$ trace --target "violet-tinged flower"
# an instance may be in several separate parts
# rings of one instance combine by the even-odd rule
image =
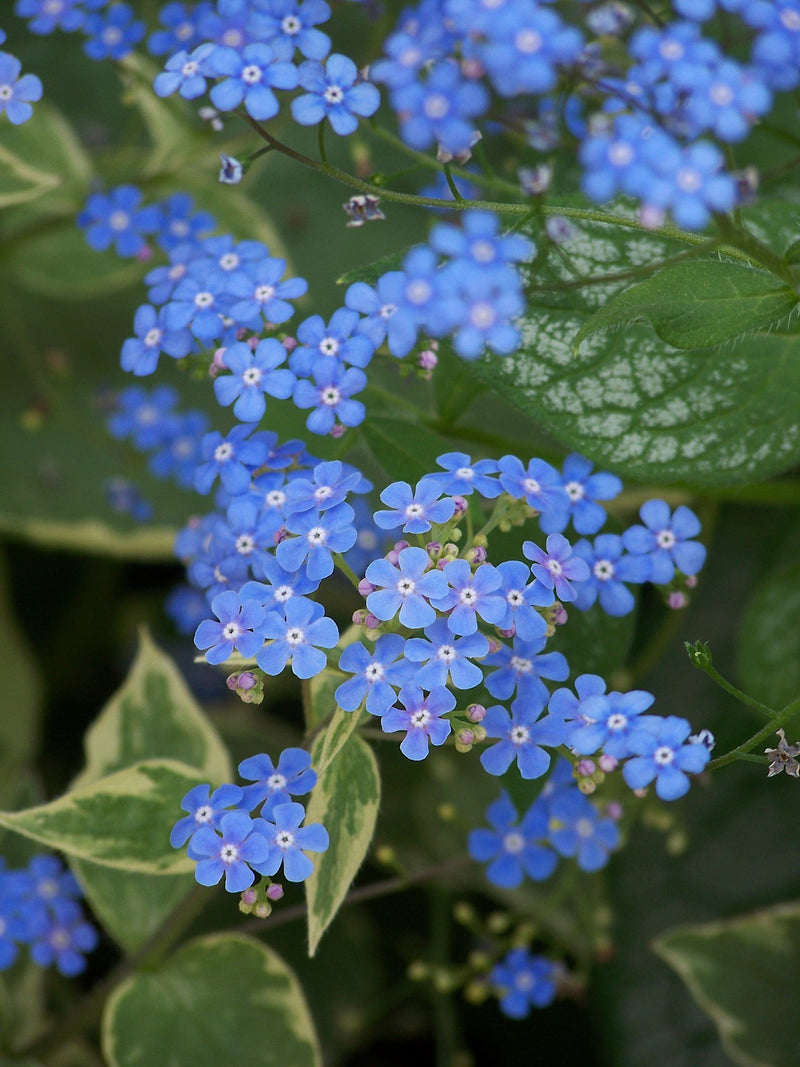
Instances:
[[[520,561],[508,560],[498,565],[497,570],[501,577],[501,583],[497,591],[504,598],[506,605],[505,613],[497,624],[499,629],[513,633],[524,641],[538,641],[546,637],[547,624],[536,607],[550,607],[554,601],[554,592],[536,580],[530,581],[531,574],[530,567]]]
[[[569,676],[569,667],[563,654],[556,652],[540,654],[545,644],[545,638],[527,642],[517,637],[510,646],[503,644],[498,651],[486,656],[486,666],[499,666],[498,670],[487,675],[486,686],[491,694],[500,699],[507,699],[516,691],[518,697],[546,702],[550,696],[540,677],[563,681]]]
[[[595,540],[593,546],[588,540],[582,539],[573,546],[574,555],[586,561],[590,571],[589,577],[576,592],[575,607],[581,610],[588,610],[599,599],[601,609],[611,616],[620,617],[632,611],[635,605],[635,597],[623,582],[642,583],[651,577],[651,563],[649,555],[630,555],[624,553],[623,539],[617,534],[601,534]]]
[[[605,753],[621,760],[632,753],[629,743],[631,735],[637,728],[638,717],[654,703],[655,697],[646,691],[633,690],[623,694],[616,692],[592,695],[581,701],[578,712],[567,733],[567,744],[579,755],[591,755],[601,750]]]
[[[198,466],[195,475],[195,487],[199,493],[208,494],[218,474],[225,490],[233,496],[246,492],[250,486],[252,470],[260,466],[266,459],[267,449],[263,442],[255,438],[246,440],[253,427],[244,425],[236,425],[225,438],[217,431],[205,435],[202,443],[203,463]]]
[[[617,848],[619,843],[619,829],[611,818],[603,818],[592,802],[576,788],[559,790],[548,802],[549,822],[549,839],[554,848],[563,856],[576,858],[576,862],[581,869],[589,872],[599,870],[607,864],[610,852]]]
[[[449,587],[447,592],[443,597],[432,599],[432,606],[439,611],[448,612],[447,625],[452,633],[462,635],[474,634],[478,629],[477,617],[495,625],[505,616],[507,607],[505,599],[497,593],[503,578],[495,567],[487,563],[482,564],[473,572],[468,561],[461,559],[456,559],[447,564],[442,571]]]
[[[570,501],[570,511],[574,529],[582,535],[593,534],[600,530],[606,519],[606,512],[597,501],[613,499],[622,491],[623,486],[621,480],[615,475],[604,472],[591,473],[594,467],[591,461],[574,452],[565,458],[562,467],[563,486]]]
[[[247,45],[241,52],[232,48],[221,46],[214,48],[205,59],[205,66],[209,73],[223,79],[210,90],[210,98],[215,107],[221,111],[230,111],[242,104],[252,118],[263,121],[273,117],[279,112],[279,103],[272,88],[291,90],[298,86],[298,70],[292,63],[276,61],[274,51],[266,44],[258,42]]]
[[[429,753],[429,743],[438,746],[444,743],[451,730],[451,722],[441,717],[455,708],[456,699],[450,691],[443,687],[437,687],[427,694],[415,684],[409,683],[400,690],[399,699],[404,708],[391,708],[381,716],[381,727],[384,732],[406,731],[406,735],[400,745],[401,752],[409,759],[416,761],[424,759]]]
[[[577,593],[571,582],[581,583],[589,579],[590,572],[587,563],[579,557],[573,556],[573,547],[565,537],[558,533],[552,533],[547,538],[545,552],[532,541],[524,541],[523,546],[523,554],[532,561],[531,571],[538,581],[548,589],[554,589],[556,597],[563,602],[569,602],[576,599]]]
[[[424,476],[423,481],[430,479],[438,481],[443,491],[449,495],[469,496],[475,491],[486,499],[494,499],[504,490],[495,476],[499,470],[497,461],[490,459],[479,460],[473,463],[467,454],[459,452],[449,452],[437,457],[436,462],[445,471]]]
[[[5,113],[9,121],[14,125],[20,125],[29,120],[34,112],[30,104],[41,99],[43,88],[41,80],[34,74],[21,75],[21,63],[14,55],[0,51],[0,114]]]
[[[211,608],[219,621],[205,620],[198,626],[194,639],[196,647],[206,650],[206,658],[209,663],[216,664],[227,660],[236,649],[244,658],[252,658],[264,643],[261,627],[265,617],[264,609],[253,600],[242,601],[239,593],[228,590],[215,596],[211,603]]]
[[[280,565],[290,571],[297,571],[305,563],[306,573],[310,579],[319,581],[331,574],[334,568],[333,553],[343,553],[352,547],[356,539],[356,533],[353,525],[354,511],[348,504],[342,503],[324,512],[315,509],[288,515],[285,520],[286,530],[297,535],[281,541],[276,550],[276,557]]]

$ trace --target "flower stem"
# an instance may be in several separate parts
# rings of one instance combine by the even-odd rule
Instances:
[[[742,744],[731,750],[727,753],[709,762],[707,769],[714,770],[747,756],[751,751],[794,718],[800,711],[800,696],[782,708],[764,727]]]

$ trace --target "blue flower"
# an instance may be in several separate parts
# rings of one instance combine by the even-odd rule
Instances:
[[[573,27],[565,25],[556,13],[536,3],[513,3],[498,11],[486,28],[487,40],[470,49],[485,68],[494,87],[502,96],[510,97],[525,93],[544,93],[554,88],[559,76],[558,66],[575,64],[584,49],[583,35]]]
[[[277,562],[289,571],[297,571],[305,562],[306,572],[310,579],[318,581],[329,576],[334,568],[332,553],[344,553],[355,543],[356,535],[353,525],[354,511],[347,503],[342,503],[322,513],[316,509],[287,515],[285,524],[288,531],[299,536],[281,541],[276,550]]]
[[[473,142],[475,118],[485,113],[489,104],[489,94],[482,84],[464,78],[457,63],[449,59],[438,63],[431,68],[425,81],[413,80],[396,87],[391,96],[392,107],[400,117],[400,133],[404,141],[413,148],[423,150],[435,143],[441,144],[452,156],[468,150]]]
[[[500,473],[500,481],[504,489],[515,499],[524,498],[528,506],[539,512],[539,524],[544,533],[559,532],[565,528],[569,520],[570,502],[557,471],[544,460],[533,458],[526,468],[516,456],[506,454],[498,462]]]
[[[0,52],[0,114],[5,113],[9,121],[15,125],[20,125],[29,120],[34,112],[30,104],[41,99],[43,89],[41,80],[34,74],[21,75],[21,63],[16,57],[8,53]]]
[[[570,501],[571,518],[575,531],[584,535],[597,533],[606,521],[606,512],[597,501],[613,499],[622,491],[623,486],[621,480],[613,474],[602,472],[592,474],[593,466],[590,460],[576,453],[571,453],[564,461],[562,467],[562,479],[564,488]]]
[[[111,436],[120,439],[130,437],[135,448],[148,451],[162,445],[168,436],[167,416],[173,411],[178,400],[178,393],[170,386],[160,386],[150,391],[136,385],[122,390],[116,397],[114,410],[107,420],[106,427]]]
[[[226,290],[235,301],[230,308],[231,317],[251,329],[259,331],[262,327],[262,319],[277,324],[288,321],[294,314],[294,307],[287,301],[299,298],[306,293],[308,287],[306,279],[295,277],[280,281],[286,269],[286,260],[266,256],[231,277]]]
[[[209,663],[216,664],[227,660],[236,649],[245,658],[252,658],[263,645],[264,634],[261,629],[265,616],[263,608],[252,600],[242,601],[239,594],[230,589],[214,597],[210,606],[219,621],[205,620],[198,626],[194,639],[197,648],[206,650],[206,658]]]
[[[514,639],[512,648],[504,643],[499,650],[486,657],[486,664],[501,668],[488,675],[485,685],[491,694],[501,700],[511,696],[516,688],[518,697],[546,702],[549,694],[539,676],[559,681],[566,680],[569,674],[569,667],[562,653],[556,652],[538,654],[545,644],[545,636],[537,640],[524,641],[518,637]]]
[[[301,679],[310,678],[318,674],[326,667],[327,660],[322,648],[334,648],[339,638],[338,629],[332,619],[325,616],[321,605],[301,597],[294,597],[285,604],[285,618],[275,610],[267,614],[262,625],[263,636],[272,641],[259,651],[256,657],[259,667],[271,676],[279,675],[290,660],[293,673]]]
[[[431,564],[430,558],[424,549],[412,546],[400,551],[396,568],[384,558],[370,564],[366,571],[366,579],[378,588],[367,596],[366,603],[369,611],[383,621],[388,621],[398,614],[400,623],[412,629],[422,628],[433,623],[437,615],[428,602],[428,598],[439,598],[447,593],[447,582],[441,571],[429,569]]]
[[[137,310],[134,317],[134,327],[135,337],[127,339],[123,343],[120,356],[120,363],[123,370],[130,372],[137,376],[145,376],[155,372],[161,352],[165,353],[176,359],[184,358],[194,348],[194,341],[190,332],[184,328],[176,329],[168,326],[164,308],[157,310],[150,305],[142,305]]]
[[[631,754],[629,742],[639,723],[638,717],[653,704],[655,697],[647,691],[633,690],[625,693],[594,694],[582,699],[567,734],[567,744],[579,755],[591,755],[601,750],[616,759],[623,759]]]
[[[582,703],[590,697],[604,695],[606,688],[606,684],[603,678],[597,675],[589,674],[583,674],[578,676],[574,683],[577,696],[568,688],[560,688],[553,692],[549,700],[548,709],[550,713],[556,716],[566,723],[578,719],[581,713]],[[571,766],[569,768],[571,781]]]
[[[197,467],[195,474],[195,487],[199,493],[208,494],[218,474],[226,491],[233,495],[247,492],[251,481],[251,470],[260,466],[266,458],[267,452],[266,446],[259,439],[247,440],[252,427],[243,425],[236,425],[225,438],[217,431],[205,435],[202,442],[202,452],[205,462]]]
[[[227,314],[230,309],[230,298],[226,292],[221,280],[208,273],[200,280],[190,274],[181,281],[175,289],[170,302],[164,309],[164,320],[169,329],[180,329],[188,326],[194,335],[205,345],[210,345],[221,337],[224,326],[222,315]]]
[[[307,418],[306,425],[311,432],[322,435],[333,433],[336,427],[353,427],[363,422],[366,413],[363,403],[352,399],[352,395],[364,389],[367,383],[366,375],[355,367],[346,368],[336,361],[328,361],[330,365],[318,363],[312,369],[313,382],[300,378],[294,387],[293,398],[295,405],[302,410],[314,408]]]
[[[104,251],[113,244],[118,255],[125,257],[135,257],[147,248],[143,235],[158,230],[159,212],[155,205],[140,209],[142,192],[132,185],[122,185],[104,194],[98,193],[90,195],[83,210],[78,216],[78,225],[85,229],[87,243],[96,251]],[[0,62],[0,82],[5,77]]]
[[[520,333],[511,322],[523,313],[525,304],[518,276],[511,267],[500,267],[490,272],[457,260],[452,260],[443,270],[443,275],[453,282],[458,279],[457,294],[461,304],[461,313],[454,327],[453,346],[458,356],[467,360],[477,359],[487,347],[500,355],[508,355],[516,349],[520,342]]]
[[[540,843],[547,839],[547,818],[541,805],[533,803],[517,827],[518,812],[504,790],[499,799],[492,803],[486,811],[486,817],[494,830],[476,829],[471,831],[468,840],[468,850],[471,857],[479,862],[490,862],[485,874],[489,881],[502,888],[516,888],[522,883],[524,875],[536,881],[543,881],[552,874],[557,864],[557,859],[553,852]]]
[[[503,705],[495,705],[489,708],[481,724],[486,731],[487,737],[499,739],[497,744],[484,749],[480,758],[482,766],[490,774],[498,776],[504,774],[516,759],[522,779],[534,779],[540,777],[548,770],[551,757],[541,746],[555,747],[563,743],[565,734],[565,725],[553,715],[538,718],[544,707],[544,701],[532,698],[513,701],[511,715]]]
[[[465,260],[483,273],[484,278],[499,266],[527,260],[535,253],[535,246],[522,234],[500,234],[500,219],[494,212],[471,210],[462,212],[460,225],[441,223],[432,229],[428,243],[439,254],[457,260],[461,267]]]
[[[41,35],[48,35],[58,28],[65,32],[73,32],[81,27],[86,17],[86,13],[80,0],[61,0],[55,4],[50,0],[17,0],[14,10],[18,17],[31,19],[27,27],[30,32]]]
[[[383,529],[391,529],[401,526],[405,533],[419,534],[429,531],[433,523],[439,524],[447,522],[453,515],[455,508],[453,500],[448,497],[441,499],[443,490],[439,482],[434,478],[420,479],[414,491],[407,482],[393,482],[380,493],[380,499],[393,510],[379,510],[374,513],[375,523]]]
[[[556,996],[555,965],[543,956],[532,956],[524,947],[511,950],[490,972],[489,981],[498,992],[501,1012],[514,1019],[524,1018],[529,1014],[531,1006],[542,1008],[552,1003]]]
[[[224,79],[210,90],[211,102],[221,111],[232,110],[243,104],[249,115],[256,120],[268,120],[279,112],[279,104],[272,87],[289,90],[298,86],[298,69],[291,63],[276,61],[274,51],[265,43],[254,43],[246,46],[241,53],[232,48],[218,45],[205,59],[204,64],[209,73]]]
[[[152,454],[148,463],[149,469],[159,478],[173,477],[177,483],[185,488],[193,488],[195,471],[201,460],[201,440],[208,428],[208,419],[202,411],[190,411],[171,416],[165,429],[165,439],[162,447]]]
[[[429,753],[429,743],[438,746],[444,743],[452,728],[450,722],[442,717],[456,706],[456,698],[446,687],[435,687],[427,696],[419,686],[410,683],[403,686],[398,697],[403,708],[391,708],[381,716],[381,727],[384,732],[406,731],[406,735],[400,745],[401,752],[409,759],[416,761],[424,759]]]
[[[143,38],[146,32],[145,22],[134,20],[134,10],[125,3],[119,2],[114,4],[105,12],[88,16],[82,28],[88,39],[84,44],[84,51],[89,58],[99,60],[108,58],[120,60],[126,57]]]
[[[622,769],[625,781],[631,789],[643,789],[655,779],[655,792],[660,799],[670,801],[681,797],[688,791],[690,783],[687,775],[700,773],[709,761],[710,752],[704,743],[687,741],[692,728],[687,720],[676,716],[642,716],[629,736],[628,747],[635,756],[625,762]]]
[[[406,643],[405,654],[409,661],[425,664],[414,671],[414,682],[427,690],[446,685],[449,677],[453,686],[458,689],[471,689],[483,681],[482,669],[472,662],[472,658],[483,658],[489,651],[489,642],[483,634],[473,633],[468,636],[455,638],[445,619],[438,619],[425,629],[426,639],[412,638]]]
[[[609,615],[619,617],[631,612],[635,605],[635,598],[623,582],[643,583],[651,577],[651,565],[649,556],[624,555],[623,539],[615,534],[602,534],[596,538],[593,545],[587,540],[578,541],[573,548],[574,555],[585,560],[590,570],[589,578],[578,588],[575,606],[581,610],[587,610],[599,599],[601,608]]]
[[[357,282],[350,285],[345,296],[346,307],[355,310],[365,317],[361,319],[357,327],[357,332],[365,335],[377,349],[388,338],[389,351],[398,358],[407,354],[411,346],[406,347],[405,329],[398,332],[393,325],[393,316],[403,299],[406,277],[404,271],[390,271],[379,277],[373,288],[363,282]]]
[[[547,537],[545,552],[531,541],[524,541],[523,546],[523,554],[532,561],[531,570],[536,579],[547,588],[553,590],[560,601],[570,602],[576,599],[577,592],[570,583],[575,582],[579,585],[589,579],[590,572],[587,563],[578,556],[573,556],[573,548],[567,539],[560,534],[554,533]]]
[[[369,652],[361,642],[350,644],[343,651],[338,664],[340,670],[355,675],[337,687],[335,696],[338,706],[349,712],[357,711],[366,696],[366,709],[371,715],[381,716],[386,713],[396,699],[396,689],[410,681],[414,675],[414,665],[405,656],[406,641],[400,634],[385,634],[379,638],[373,651]]]
[[[194,211],[194,200],[189,194],[180,192],[172,195],[159,203],[161,214],[160,224],[156,239],[159,244],[167,253],[184,244],[199,246],[203,236],[215,228],[217,224],[213,216],[205,211]]]
[[[559,789],[548,801],[549,823],[549,840],[558,853],[566,857],[575,857],[579,867],[586,871],[595,871],[605,866],[608,861],[609,853],[619,846],[619,829],[612,819],[602,817],[591,801],[576,788]]]
[[[294,478],[287,487],[286,514],[292,514],[313,509],[327,510],[345,501],[348,494],[353,491],[357,492],[363,477],[358,470],[345,466],[339,461],[331,461],[318,464],[313,471],[313,480],[300,477]]]
[[[176,848],[182,847],[202,825],[219,829],[220,821],[226,810],[237,807],[242,799],[243,791],[238,785],[224,784],[212,793],[209,785],[198,785],[188,792],[181,802],[181,808],[189,814],[179,820],[173,827],[170,834],[170,844]]]
[[[314,26],[329,20],[331,12],[329,5],[322,0],[264,0],[253,13],[249,25],[259,38],[267,41],[279,60],[292,60],[296,49],[308,59],[321,60],[328,54],[331,44],[329,37]]]
[[[205,43],[195,48],[191,53],[182,50],[171,56],[165,64],[165,69],[154,78],[153,88],[156,95],[163,98],[177,91],[183,99],[192,100],[203,95],[206,91],[209,74],[204,62],[213,50],[213,44]]]
[[[485,499],[495,499],[503,490],[497,479],[490,476],[499,472],[497,461],[490,459],[477,460],[474,464],[467,454],[459,452],[449,452],[437,457],[436,462],[446,473],[437,472],[424,476],[423,481],[431,479],[438,481],[444,492],[450,495],[469,496],[475,491]]]
[[[305,126],[317,125],[327,117],[336,133],[340,135],[352,134],[358,126],[357,116],[369,117],[376,112],[380,103],[379,90],[369,82],[357,82],[358,70],[352,60],[345,56],[334,53],[328,59],[325,66],[313,59],[308,60],[299,67],[299,85],[308,92],[292,100],[291,109],[295,121]]]
[[[275,338],[268,338],[259,342],[254,350],[246,343],[237,343],[225,349],[222,358],[225,367],[234,373],[230,376],[217,376],[214,381],[214,391],[219,403],[225,406],[234,403],[233,411],[235,416],[243,422],[258,422],[263,418],[266,406],[264,393],[282,399],[290,398],[296,378],[289,369],[279,367],[286,357],[286,350]]]
[[[240,893],[254,883],[254,874],[250,864],[260,870],[260,865],[268,861],[270,849],[267,839],[256,828],[256,823],[243,811],[233,811],[223,815],[220,821],[220,834],[208,826],[202,827],[191,837],[188,850],[190,858],[197,861],[195,877],[200,884],[208,886],[216,885],[225,875],[225,889],[231,893]]]
[[[376,346],[363,334],[353,334],[360,321],[359,314],[348,308],[339,308],[333,315],[327,326],[321,316],[315,315],[299,324],[296,333],[299,344],[291,353],[290,362],[291,369],[298,377],[309,376],[317,364],[332,360],[362,368],[369,364]]]
[[[249,811],[264,801],[261,814],[268,819],[272,817],[275,808],[280,804],[291,802],[289,797],[310,793],[317,781],[317,774],[311,767],[311,755],[301,748],[287,748],[282,751],[276,768],[269,756],[263,753],[245,759],[239,765],[238,770],[241,777],[256,784],[244,788],[245,798]]]
[[[645,526],[634,525],[623,533],[622,541],[628,551],[637,555],[645,555],[649,558],[651,566],[650,580],[657,584],[666,584],[672,580],[676,568],[685,575],[695,575],[705,563],[706,549],[702,543],[690,540],[700,532],[701,526],[699,519],[687,506],[681,505],[672,512],[667,504],[660,500],[649,500],[641,507],[639,514]]]
[[[554,592],[536,580],[530,582],[531,572],[530,567],[520,561],[509,560],[498,564],[497,570],[501,577],[501,583],[497,591],[504,599],[506,603],[505,613],[497,624],[498,628],[527,642],[543,640],[546,636],[547,624],[537,607],[548,607],[554,603]]]
[[[173,54],[182,49],[192,49],[201,42],[197,24],[197,13],[193,6],[178,2],[169,2],[159,11],[158,20],[165,29],[156,31],[148,38],[147,47],[152,55]]]
[[[305,816],[305,810],[300,803],[278,804],[272,813],[272,822],[261,819],[256,820],[258,832],[269,845],[269,858],[254,865],[259,873],[270,876],[276,874],[282,863],[285,878],[291,882],[300,882],[305,880],[313,873],[314,865],[305,852],[324,852],[329,847],[329,836],[323,825],[318,823],[304,827],[300,826]]]
[[[31,958],[38,966],[49,966],[53,964],[62,975],[72,977],[83,972],[86,967],[86,961],[83,954],[94,950],[99,943],[99,937],[95,928],[85,920],[77,904],[63,903],[60,907],[54,908],[45,929],[38,930],[30,945]]]

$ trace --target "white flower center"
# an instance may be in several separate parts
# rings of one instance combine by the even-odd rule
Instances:
[[[266,506],[271,509],[280,509],[285,505],[286,496],[284,492],[280,490],[272,490],[266,494],[265,499]]]
[[[202,805],[196,809],[194,817],[196,822],[200,824],[207,824],[211,822],[213,818],[213,810],[210,805]]]
[[[242,379],[245,385],[249,387],[255,387],[260,384],[262,377],[262,373],[260,369],[255,367],[250,367],[242,374]]]
[[[213,306],[214,302],[214,298],[213,294],[207,291],[201,291],[196,294],[194,298],[194,303],[197,308],[201,310],[207,309]]]
[[[528,477],[523,480],[522,486],[526,494],[527,495],[540,493],[541,488],[540,484],[533,478]]]
[[[283,33],[289,36],[297,35],[302,27],[300,20],[294,15],[291,14],[284,17],[281,23],[281,26]]]
[[[295,839],[293,834],[288,831],[282,831],[277,834],[275,841],[276,845],[283,851],[287,850],[295,845]]]
[[[582,838],[587,839],[593,836],[594,828],[594,823],[588,818],[584,817],[577,820],[575,827],[576,833]]]
[[[252,535],[246,534],[241,534],[236,541],[236,549],[239,554],[246,555],[250,554],[255,549],[255,543]]]
[[[197,61],[193,60],[189,60],[181,67],[181,74],[186,78],[192,77],[197,73],[198,67]]]
[[[585,493],[584,487],[580,482],[572,481],[565,484],[564,488],[568,496],[573,503],[580,500],[584,497]]]
[[[674,750],[667,746],[659,746],[656,750],[653,756],[656,763],[661,767],[667,766],[673,762],[674,756]]]
[[[477,329],[482,330],[488,329],[495,323],[497,316],[496,312],[491,303],[485,302],[479,302],[474,304],[470,311],[470,321]]]
[[[219,855],[222,862],[227,865],[235,862],[238,858],[238,849],[232,844],[225,844],[221,849]]]
[[[626,728],[628,721],[628,717],[621,713],[614,713],[608,717],[606,725],[610,732],[618,732]]]
[[[632,161],[634,157],[634,152],[632,146],[625,142],[615,142],[609,147],[608,154],[608,159],[612,166],[617,167],[624,167],[629,165]]]
[[[285,584],[274,589],[273,594],[274,600],[279,603],[286,603],[294,594],[293,588]]]
[[[495,247],[492,242],[484,239],[474,241],[471,248],[472,256],[478,263],[488,263],[493,262],[496,257]]]
[[[367,667],[365,671],[365,679],[371,684],[383,679],[385,672],[384,666],[379,661],[372,661]]]
[[[672,548],[676,543],[676,539],[674,533],[670,530],[666,529],[658,532],[656,539],[658,547],[667,550]]]
[[[244,42],[244,38],[242,32],[235,28],[228,28],[221,37],[221,43],[234,49],[238,49]]]
[[[235,642],[236,638],[240,635],[241,631],[240,627],[234,622],[228,622],[223,628],[223,636],[225,640]]]
[[[321,400],[323,404],[330,407],[334,407],[340,403],[341,395],[338,389],[332,386],[331,386],[324,389],[321,393]]]
[[[790,9],[786,9],[781,12],[780,19],[785,28],[792,32],[800,32],[800,12]]]
[[[615,575],[614,567],[611,561],[603,559],[596,561],[593,567],[593,572],[596,578],[600,581],[608,581]]]
[[[101,37],[105,44],[112,47],[119,43],[122,39],[122,31],[116,26],[105,27],[101,35]]]
[[[307,532],[307,540],[312,547],[322,546],[326,543],[327,535],[326,529],[318,525]]]
[[[413,503],[405,507],[404,514],[407,519],[412,519],[421,517],[424,513],[424,508],[419,503]]]
[[[236,253],[230,252],[222,255],[219,259],[218,263],[220,268],[225,271],[232,271],[239,267],[240,262],[240,258]]]
[[[333,495],[333,489],[329,486],[319,486],[314,492],[314,498],[319,502],[326,500]]]
[[[448,99],[444,94],[438,93],[433,93],[426,98],[423,107],[424,113],[429,119],[434,120],[441,119],[449,113],[450,109],[450,103]]]
[[[416,279],[409,284],[406,289],[406,296],[410,304],[421,305],[430,299],[432,291],[429,283],[421,279]]]
[[[471,482],[474,477],[474,472],[472,468],[468,467],[460,467],[455,472],[455,477],[460,480]]]
[[[730,86],[724,83],[715,83],[711,88],[709,92],[710,97],[713,103],[718,106],[723,107],[730,105],[734,97],[733,91]]]
[[[662,57],[668,61],[674,61],[683,57],[684,53],[684,47],[680,42],[673,39],[667,39],[660,44],[659,51]]]
[[[524,836],[515,830],[506,834],[503,839],[503,846],[505,851],[515,855],[519,853],[525,848],[525,841]]]
[[[555,577],[561,576],[563,568],[560,562],[549,557],[546,564],[546,569]]]
[[[378,313],[380,318],[387,320],[397,311],[396,305],[390,304],[383,304]]]
[[[286,638],[287,643],[293,648],[305,643],[304,631],[298,627],[292,627],[287,630]]]
[[[533,665],[531,660],[526,658],[515,655],[511,657],[510,665],[513,671],[519,675],[525,675],[531,672]]]
[[[478,598],[474,589],[470,587],[461,590],[459,594],[459,602],[470,607],[475,603]]]
[[[514,608],[517,608],[524,603],[524,597],[520,590],[512,590],[507,593],[506,598],[507,602]]]
[[[223,442],[214,450],[214,458],[216,462],[221,463],[227,462],[233,458],[234,452],[232,445],[228,442]]]
[[[432,718],[431,714],[428,709],[423,707],[413,712],[410,717],[410,727],[418,729],[424,729],[430,722]]]
[[[344,91],[339,85],[331,85],[326,88],[323,95],[326,102],[331,105],[338,105],[344,100]]]
[[[257,64],[250,64],[243,68],[241,75],[241,79],[248,85],[255,85],[262,81],[263,73],[262,69]]]
[[[519,746],[528,743],[530,739],[530,733],[527,727],[522,725],[518,725],[513,727],[512,727],[509,733],[509,738],[514,745]]]
[[[695,193],[701,188],[702,182],[702,178],[700,174],[696,169],[689,167],[683,167],[678,170],[676,174],[676,183],[681,190],[688,193]]]
[[[396,589],[400,595],[405,598],[413,594],[415,589],[415,585],[414,581],[408,578],[402,578],[397,582]]]
[[[58,896],[58,884],[54,878],[42,878],[37,885],[37,895],[42,898],[51,899]]]
[[[337,355],[339,350],[339,341],[332,337],[324,337],[319,345],[319,349],[322,355],[332,357]]]
[[[536,31],[530,28],[526,28],[517,33],[515,37],[515,46],[520,53],[527,54],[533,54],[541,49],[543,42],[541,35]]]
[[[128,228],[130,224],[130,217],[128,213],[119,209],[111,213],[108,220],[110,228],[116,232],[120,232]]]
[[[262,304],[267,302],[272,299],[275,293],[275,290],[273,286],[265,285],[260,285],[255,289],[254,297],[257,302]]]
[[[159,345],[162,335],[162,331],[157,328],[151,328],[146,334],[143,340],[143,342],[146,347],[154,347]]]
[[[267,785],[270,792],[273,793],[285,789],[287,783],[287,779],[279,773],[275,772],[267,779]]]

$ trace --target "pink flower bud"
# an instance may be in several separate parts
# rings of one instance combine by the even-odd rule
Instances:
[[[430,349],[427,349],[420,352],[418,359],[418,365],[422,370],[432,371],[436,366],[438,362],[438,358],[434,351]]]
[[[578,774],[584,777],[590,776],[595,772],[596,766],[594,762],[590,759],[581,759],[576,765],[576,769]]]
[[[468,508],[468,502],[463,496],[457,495],[452,497],[455,506],[454,515],[459,516],[465,514]]]
[[[358,591],[360,595],[366,598],[368,595],[375,591],[376,587],[366,578],[362,578],[358,584]]]
[[[344,435],[346,428],[342,423],[336,423],[330,431],[330,436],[335,439],[341,438]]]
[[[281,899],[284,895],[284,890],[282,885],[278,883],[271,883],[266,891],[266,895],[269,900],[275,902]]]
[[[458,731],[456,737],[457,741],[463,746],[471,746],[475,740],[475,736],[473,731],[467,728]]]
[[[690,575],[685,577],[685,583],[686,587],[691,589],[697,587],[698,579],[696,575]]]
[[[252,889],[245,890],[241,895],[242,902],[248,905],[254,905],[258,897],[257,890],[250,888]]]
[[[688,602],[687,596],[682,591],[673,591],[668,596],[667,601],[668,607],[674,610],[679,610],[687,606]]]
[[[352,622],[357,625],[360,625],[364,623],[368,613],[365,609],[358,609],[353,613],[352,618]]]
[[[473,703],[466,708],[466,715],[468,720],[473,723],[480,723],[485,717],[487,712],[485,706],[475,703]]]
[[[619,760],[610,755],[603,753],[599,758],[598,763],[601,770],[605,773],[610,773],[616,770],[619,764]]]
[[[275,533],[273,537],[274,544],[277,546],[279,544],[290,536],[289,532],[285,526],[281,526]]]
[[[291,352],[297,347],[298,343],[297,339],[293,337],[289,336],[283,339],[281,343],[287,352]]]
[[[610,801],[606,806],[606,816],[616,821],[622,817],[623,813],[623,808],[617,801]]]
[[[369,629],[377,629],[381,626],[381,621],[377,617],[370,613],[368,613],[365,618],[364,621],[365,626]]]

